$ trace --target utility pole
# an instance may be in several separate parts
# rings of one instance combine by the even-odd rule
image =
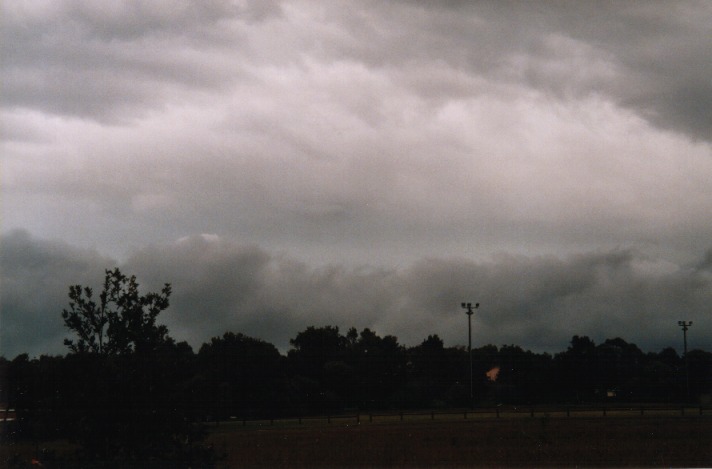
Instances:
[[[689,328],[692,324],[692,321],[687,322],[685,321],[678,321],[678,325],[682,328],[684,340],[684,358],[685,362],[686,382],[686,391],[687,401],[690,402],[690,394],[689,371],[689,365],[687,347],[687,332]]]
[[[479,307],[479,303],[475,303],[474,308],[472,303],[461,303],[461,308],[466,309],[466,313],[468,317],[468,344],[469,366],[470,393],[470,401],[471,407],[474,407],[473,382],[473,367],[472,360],[471,337],[471,317],[474,313],[473,308],[476,309]]]

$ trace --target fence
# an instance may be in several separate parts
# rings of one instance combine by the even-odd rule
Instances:
[[[242,419],[234,417],[229,420],[234,424],[238,424],[244,427],[253,426],[283,426],[319,424],[346,424],[410,422],[495,419],[548,417],[557,418],[648,416],[712,416],[712,406],[673,405],[628,405],[626,406],[582,406],[520,407],[499,407],[489,408],[419,411],[411,412],[367,412],[272,419]]]

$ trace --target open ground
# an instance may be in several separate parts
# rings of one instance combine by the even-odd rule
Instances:
[[[580,467],[712,467],[712,413],[709,407],[646,407],[633,406],[606,409],[548,408],[490,410],[380,414],[358,414],[274,420],[248,421],[235,420],[211,426],[208,441],[222,457],[218,468],[341,467],[549,467],[553,466]],[[12,442],[2,437],[0,461],[12,466],[11,459],[21,464],[16,467],[27,467],[32,459],[42,460],[45,451],[58,456],[70,454],[77,446],[65,440]]]
[[[565,413],[536,413],[533,417],[522,414],[501,418],[482,417],[465,419],[460,417],[429,419],[426,414],[418,418],[408,417],[402,420],[397,416],[389,418],[332,418],[331,422],[310,420],[300,424],[266,421],[261,424],[236,422],[221,425],[213,430],[210,440],[226,456],[220,465],[225,468],[244,467],[454,467],[544,467],[548,466],[647,467],[712,467],[712,417],[708,415],[642,415],[634,413],[591,416],[579,415],[567,417]]]

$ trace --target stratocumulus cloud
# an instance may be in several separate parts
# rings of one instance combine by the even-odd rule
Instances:
[[[712,270],[708,259],[691,266],[677,266],[628,251],[586,253],[564,258],[548,257],[499,256],[483,263],[462,259],[425,259],[405,269],[357,268],[335,265],[314,267],[253,245],[246,245],[209,236],[197,236],[170,243],[141,249],[120,266],[125,272],[136,274],[144,291],[157,290],[166,282],[171,282],[174,292],[169,310],[161,318],[175,338],[197,346],[227,331],[240,332],[269,341],[285,352],[296,333],[312,325],[336,325],[345,331],[348,327],[367,328],[397,336],[403,344],[417,345],[430,334],[438,334],[450,345],[463,344],[467,338],[462,333],[466,318],[458,304],[463,300],[477,300],[483,304],[472,319],[474,344],[517,344],[538,351],[563,351],[573,334],[588,335],[597,341],[620,336],[648,350],[657,351],[668,346],[679,347],[678,319],[694,320],[694,333],[690,334],[692,347],[703,347],[712,340],[709,315],[699,314],[712,299]],[[103,268],[112,268],[111,259],[66,245],[37,239],[16,231],[3,238],[2,281],[8,293],[2,296],[2,354],[62,352],[63,329],[60,313],[67,305],[67,285],[81,284],[100,288]]]
[[[712,245],[712,70],[712,6],[706,2],[427,2],[412,0],[369,2],[277,0],[112,2],[30,1],[3,3],[0,18],[0,153],[2,157],[2,214],[5,257],[24,238],[25,247],[50,243],[64,261],[47,266],[47,291],[32,308],[20,298],[35,286],[3,283],[4,324],[48,311],[65,283],[89,282],[109,264],[124,266],[157,285],[175,275],[176,299],[170,321],[180,336],[198,341],[228,325],[271,334],[281,344],[298,328],[316,322],[378,326],[411,342],[420,339],[414,318],[454,341],[460,318],[430,316],[469,295],[483,303],[478,334],[487,332],[494,342],[519,341],[546,348],[562,342],[556,325],[579,323],[600,336],[606,328],[647,332],[650,345],[669,341],[661,326],[665,314],[703,317],[707,270],[701,267]],[[9,282],[43,264],[18,255],[1,267]],[[3,328],[4,344],[26,342],[33,352],[46,339],[15,336]],[[87,274],[56,280],[50,273],[63,262]],[[458,289],[436,306],[431,283]],[[200,321],[203,304],[214,326]],[[37,330],[60,334],[48,321]],[[230,279],[233,290],[225,290],[220,278]]]

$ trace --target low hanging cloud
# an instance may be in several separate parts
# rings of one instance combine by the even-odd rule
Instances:
[[[11,358],[20,353],[37,354],[62,352],[65,334],[60,311],[68,306],[68,286],[77,284],[100,287],[103,283],[104,269],[112,266],[115,261],[93,250],[76,248],[63,242],[39,240],[25,231],[14,231],[0,237],[0,264],[2,268],[0,275],[1,294],[0,299],[0,355]]]
[[[288,254],[269,252],[257,245],[244,244],[210,235],[183,238],[173,243],[143,247],[119,266],[124,273],[136,274],[143,292],[158,290],[165,281],[174,285],[171,306],[161,317],[175,339],[186,340],[195,347],[226,331],[242,332],[276,344],[283,352],[289,349],[288,340],[310,325],[336,325],[342,329],[370,327],[381,334],[393,334],[405,345],[417,345],[430,334],[439,334],[448,346],[466,343],[466,317],[459,305],[463,300],[482,303],[473,318],[473,345],[516,344],[531,350],[555,352],[565,349],[572,335],[588,335],[597,342],[619,336],[651,352],[671,345],[679,349],[681,340],[676,321],[683,319],[694,323],[689,335],[691,348],[708,348],[712,340],[712,324],[706,311],[712,299],[712,251],[695,265],[681,266],[626,250],[585,253],[562,258],[499,255],[484,263],[455,258],[425,259],[403,269],[390,269],[333,265],[316,267],[291,259]],[[116,265],[112,259],[62,243],[38,239],[25,232],[11,232],[2,238],[2,319],[0,353],[9,358],[19,353],[64,353],[61,339],[67,335],[59,313],[67,304],[67,285],[79,284],[100,287],[104,269]]]

